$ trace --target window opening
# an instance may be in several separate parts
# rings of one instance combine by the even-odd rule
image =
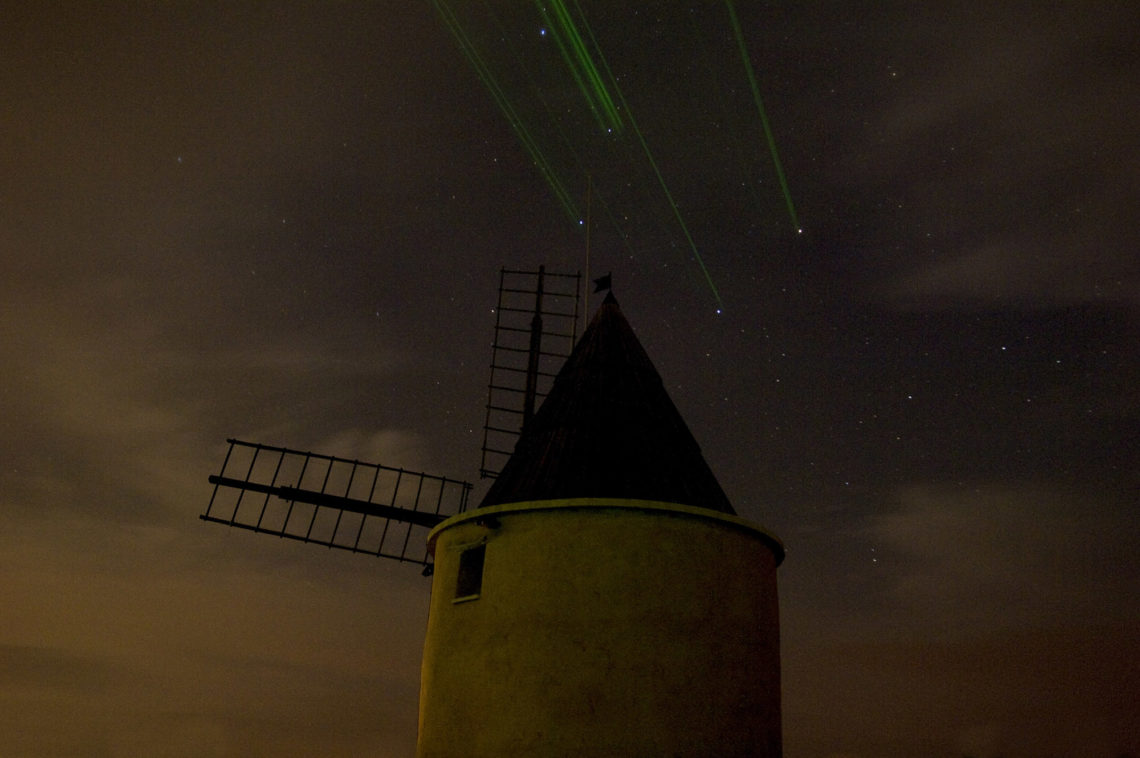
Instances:
[[[455,600],[472,599],[480,596],[481,590],[485,557],[485,543],[464,550],[460,555],[455,595]]]

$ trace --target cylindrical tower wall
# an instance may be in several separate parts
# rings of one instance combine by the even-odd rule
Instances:
[[[478,509],[445,521],[432,534],[435,568],[421,684],[419,758],[502,758],[506,756],[653,756],[778,758],[781,754],[776,567],[783,555],[777,539],[740,518],[699,508],[635,500],[576,499],[512,504]]]

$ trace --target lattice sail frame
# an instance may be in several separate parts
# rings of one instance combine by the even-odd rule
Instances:
[[[576,341],[582,275],[552,272],[541,266],[535,271],[501,268],[498,303],[495,309],[495,322],[480,474],[484,478],[495,478],[510,455],[527,416],[541,402]]]
[[[200,519],[270,535],[422,565],[432,565],[425,540],[430,529],[448,517],[466,510],[471,483],[356,460],[231,439],[219,474],[208,477],[215,486],[208,507]]]

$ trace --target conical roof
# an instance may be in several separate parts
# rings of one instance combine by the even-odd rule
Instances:
[[[656,370],[610,292],[557,377],[543,404],[522,431],[514,452],[483,499],[481,506],[527,501],[587,497],[646,499],[700,507],[731,514],[735,512],[703,457],[699,447],[667,393]]]

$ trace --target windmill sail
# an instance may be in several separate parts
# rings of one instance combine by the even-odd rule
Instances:
[[[467,482],[344,458],[230,439],[228,451],[219,473],[208,478],[215,488],[205,513],[200,519],[290,539],[429,566],[425,535],[447,517],[465,510],[472,486]]]
[[[498,303],[494,312],[496,316],[480,472],[483,478],[494,478],[511,454],[522,427],[546,394],[555,376],[575,344],[579,305],[580,274],[550,273],[541,265],[537,271],[501,269]]]

